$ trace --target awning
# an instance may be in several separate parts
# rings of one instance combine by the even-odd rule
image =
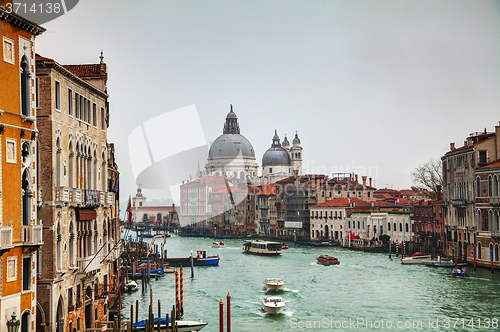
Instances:
[[[92,220],[96,219],[96,211],[92,209],[79,209],[78,212],[78,216],[79,220],[83,221],[88,220]]]

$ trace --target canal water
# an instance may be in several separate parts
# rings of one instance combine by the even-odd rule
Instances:
[[[209,324],[201,331],[208,332],[219,331],[219,302],[222,297],[225,305],[227,292],[231,294],[231,331],[318,331],[327,330],[350,331],[414,331],[474,331],[499,330],[500,308],[500,270],[492,274],[490,270],[469,268],[466,277],[453,277],[450,269],[417,265],[411,266],[401,264],[400,257],[389,259],[387,254],[361,252],[337,247],[329,248],[308,247],[289,243],[290,248],[277,257],[265,257],[246,254],[242,252],[243,239],[224,240],[228,247],[216,249],[211,247],[212,238],[189,238],[173,236],[167,239],[168,257],[188,257],[191,250],[207,249],[209,255],[220,255],[219,267],[194,267],[194,278],[190,278],[190,268],[184,268],[184,320],[203,320]],[[265,314],[261,309],[261,300],[267,294],[263,282],[268,277],[282,278],[285,282],[285,290],[279,294],[287,303],[283,314],[276,316]],[[174,274],[168,274],[150,282],[154,298],[154,313],[157,313],[157,299],[161,300],[163,318],[175,302],[175,283]],[[143,294],[140,289],[136,293],[123,295],[122,315],[129,319],[130,305],[139,300],[139,319],[145,319],[149,302],[149,287]],[[316,264],[316,257],[322,253],[337,257],[341,263],[336,266],[324,266]]]

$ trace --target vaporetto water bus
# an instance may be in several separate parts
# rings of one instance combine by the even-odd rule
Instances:
[[[252,254],[272,256],[279,255],[282,253],[282,244],[279,242],[263,241],[257,240],[254,240],[243,243],[243,250],[248,253]]]

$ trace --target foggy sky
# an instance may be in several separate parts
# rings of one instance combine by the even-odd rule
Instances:
[[[492,132],[500,119],[500,23],[500,7],[497,1],[166,1],[110,1],[84,0],[68,13],[44,25],[47,31],[36,40],[36,52],[64,64],[98,63],[101,49],[108,67],[108,87],[110,110],[109,142],[114,142],[120,173],[121,200],[134,195],[137,184],[132,174],[127,137],[138,125],[164,113],[194,104],[198,111],[206,142],[214,141],[221,133],[231,103],[239,119],[241,132],[253,145],[259,165],[263,154],[271,145],[275,128],[282,139],[286,133],[290,142],[296,130],[302,142],[305,173],[353,172],[374,177],[375,187],[406,188],[411,186],[410,172],[416,167],[432,158],[439,158],[448,151],[450,142],[456,142],[458,148],[469,133],[485,129]],[[144,189],[145,195],[150,199],[170,196],[167,191]],[[185,165],[195,176],[197,165]]]

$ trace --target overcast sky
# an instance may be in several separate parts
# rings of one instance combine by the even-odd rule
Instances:
[[[275,128],[282,139],[285,133],[291,142],[296,130],[302,142],[305,173],[355,172],[373,177],[375,187],[408,188],[412,185],[410,175],[414,168],[432,158],[439,158],[448,151],[450,141],[460,146],[468,133],[485,130],[493,131],[500,119],[500,1],[331,1],[111,1],[83,0],[70,12],[44,25],[47,31],[36,40],[36,52],[64,64],[98,63],[101,49],[108,67],[108,92],[110,96],[110,123],[108,140],[115,143],[117,160],[121,174],[120,183],[122,201],[135,192],[137,185],[131,167],[128,137],[137,126],[167,112],[191,105],[196,106],[206,142],[214,141],[221,133],[231,103],[239,119],[241,132],[253,145],[260,166],[263,153],[270,147]],[[148,198],[169,198],[169,190],[145,190]],[[195,175],[196,165],[185,165]],[[174,123],[166,131],[180,128]],[[192,134],[184,127],[182,136]]]

